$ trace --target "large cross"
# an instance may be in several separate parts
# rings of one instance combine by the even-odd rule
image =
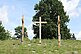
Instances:
[[[41,17],[39,17],[39,22],[33,22],[35,23],[39,23],[39,39],[40,37],[39,43],[41,43],[41,25],[42,23],[46,23],[48,22],[43,22],[41,21]]]

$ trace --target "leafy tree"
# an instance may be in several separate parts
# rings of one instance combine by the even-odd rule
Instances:
[[[42,39],[48,38],[46,39],[50,38],[50,39],[54,38],[58,38],[58,34],[56,33],[58,33],[57,28],[58,30],[58,22],[57,24],[58,19],[58,15],[60,15],[61,19],[61,38],[64,39],[70,39],[71,38],[70,29],[68,29],[67,24],[69,21],[70,20],[68,15],[66,15],[66,12],[64,10],[64,6],[61,4],[63,3],[57,0],[43,0],[39,1],[39,4],[36,4],[34,8],[34,9],[36,12],[36,14],[34,16],[32,21],[39,21],[39,17],[41,16],[41,20],[43,21],[47,21],[47,24],[42,24],[42,28],[41,32],[42,30],[41,36],[42,34]],[[35,34],[37,35],[33,38],[39,38],[39,26],[37,26],[33,25],[34,34]],[[36,25],[37,25],[37,24],[36,23]]]
[[[76,40],[76,38],[73,32],[71,39],[74,40]]]
[[[2,23],[0,23],[0,40],[5,40],[10,38],[11,36],[10,37],[10,33],[7,29],[6,31],[2,25]]]
[[[22,34],[22,26],[19,26],[15,28],[15,35],[17,35],[17,38],[21,38]],[[27,31],[26,33],[27,30],[25,26],[24,28],[24,37],[28,36],[27,35]]]

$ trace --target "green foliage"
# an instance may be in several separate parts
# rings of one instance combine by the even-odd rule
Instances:
[[[58,19],[58,15],[60,15],[61,19],[61,38],[64,39],[70,39],[71,38],[70,29],[67,28],[67,23],[68,23],[70,19],[69,20],[69,16],[66,15],[66,12],[64,12],[64,6],[61,4],[63,3],[57,0],[43,0],[39,1],[39,4],[36,4],[34,8],[35,11],[36,9],[36,13],[35,16],[34,16],[32,21],[39,21],[39,18],[41,15],[42,21],[47,21],[47,24],[42,24],[42,39],[48,38],[46,39],[51,38],[49,39],[56,38],[57,40],[58,36],[58,30],[57,32],[58,26],[58,22],[57,24]],[[35,38],[39,38],[39,27],[34,25],[33,26],[34,34],[36,34]]]
[[[73,32],[71,39],[74,40],[76,40],[76,38]]]
[[[16,34],[18,39],[19,38],[22,36],[22,26],[19,26],[15,28],[15,36]],[[26,33],[27,30],[25,26],[24,28],[24,37],[28,36],[27,35],[27,31]]]
[[[11,36],[10,37],[10,33],[7,29],[6,31],[2,25],[2,23],[0,23],[0,40],[5,40],[10,38]]]
[[[43,39],[41,44],[39,44],[39,39],[35,39],[30,41],[30,39],[29,41],[28,39],[24,41],[23,46],[21,43],[19,46],[20,41],[18,40],[10,40],[0,41],[0,54],[81,54],[81,41],[75,40],[61,40],[61,48],[58,48],[58,40],[52,39],[53,40],[48,39],[47,41],[47,39]]]

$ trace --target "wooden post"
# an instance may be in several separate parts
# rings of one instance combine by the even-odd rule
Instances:
[[[40,21],[39,26],[39,36],[40,40],[39,43],[41,43],[41,17],[39,17],[39,23]]]
[[[24,38],[24,14],[22,17],[22,35],[21,42],[23,42]]]
[[[60,30],[60,16],[58,16],[58,46],[60,49],[61,41]]]

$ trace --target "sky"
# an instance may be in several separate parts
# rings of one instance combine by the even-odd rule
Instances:
[[[22,15],[24,15],[25,21],[25,27],[27,28],[29,40],[30,38],[30,41],[33,37],[34,36],[32,28],[32,19],[35,14],[35,12],[34,8],[35,4],[36,4],[40,1],[38,0],[0,0],[0,21],[2,21],[3,25],[5,28],[6,29],[10,31],[13,37],[14,32],[14,28],[18,26],[21,26],[22,25],[21,21]],[[75,37],[79,40],[81,40],[81,26],[80,21],[81,23],[81,0],[58,0],[61,1],[63,3],[64,9],[67,13],[68,16],[69,14],[70,22],[68,23],[68,27],[71,31],[70,32],[75,34]]]

